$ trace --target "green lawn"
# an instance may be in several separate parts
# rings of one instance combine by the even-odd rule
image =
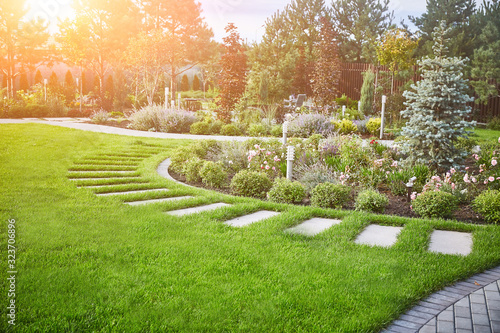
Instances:
[[[485,129],[476,128],[473,132],[477,135],[478,140],[483,141],[498,142],[498,140],[500,136],[500,131],[491,130]]]
[[[1,308],[0,331],[33,332],[222,332],[244,331],[249,332],[377,332],[423,297],[451,283],[500,264],[500,226],[475,226],[452,221],[411,219],[368,214],[281,205],[185,187],[159,177],[154,170],[171,149],[188,141],[133,138],[93,133],[36,124],[0,125],[0,190]],[[98,197],[89,189],[78,188],[68,178],[68,171],[96,170],[103,160],[110,161],[107,173],[119,169],[111,166],[123,166],[139,175],[135,183],[147,183],[149,188],[168,187],[170,195],[193,195],[193,199],[144,207],[133,207],[123,204],[119,198]],[[474,250],[468,257],[435,254],[425,251],[433,228],[473,232]],[[15,331],[7,322],[7,225],[9,219],[16,219],[17,270],[16,299],[17,313]],[[370,223],[405,226],[396,245],[389,249],[355,245],[352,239]],[[312,217],[342,218],[342,223],[313,238],[286,234],[283,230]],[[244,228],[233,228],[222,224],[225,220],[262,209],[280,211],[280,215]],[[232,204],[230,208],[179,218],[163,214],[168,210],[221,201]],[[138,198],[153,198],[154,194],[136,194]],[[132,184],[122,188],[140,188]]]

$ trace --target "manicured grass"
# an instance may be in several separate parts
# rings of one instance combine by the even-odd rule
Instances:
[[[93,133],[36,124],[0,125],[0,229],[1,312],[0,331],[14,331],[7,323],[7,220],[16,219],[17,271],[16,298],[17,316],[15,332],[73,332],[77,331],[126,332],[205,331],[292,332],[377,332],[418,300],[448,284],[500,264],[500,227],[469,225],[452,221],[411,219],[389,216],[275,204],[186,187],[166,180],[156,174],[156,167],[173,148],[189,141],[132,138]],[[125,155],[142,156],[141,148],[154,144],[157,154],[137,158],[137,181],[148,185],[122,185],[129,189],[166,187],[171,190],[160,196],[192,195],[193,199],[135,207],[123,204],[124,197],[97,197],[93,192],[108,192],[109,188],[98,189],[77,188],[75,184],[117,184],[116,180],[68,181],[68,170],[84,160],[110,160],[109,165],[127,165]],[[474,252],[466,257],[428,253],[426,249],[433,228],[473,232]],[[355,237],[370,223],[405,226],[393,248],[373,248],[354,244]],[[342,218],[343,222],[312,238],[284,233],[286,229],[312,217]],[[283,214],[244,228],[233,228],[222,224],[226,220],[263,209],[277,211]],[[168,216],[166,211],[216,202],[225,202],[233,205],[215,211],[182,217]],[[156,193],[130,195],[126,198],[142,199],[158,197]]]
[[[484,141],[497,142],[500,136],[500,131],[491,130],[485,129],[481,129],[477,128],[473,131],[478,135],[477,139],[480,141]]]

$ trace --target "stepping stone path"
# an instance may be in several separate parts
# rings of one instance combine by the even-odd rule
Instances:
[[[471,234],[462,232],[449,231],[435,230],[431,235],[430,243],[429,247],[429,251],[434,252],[446,254],[468,255],[472,250],[472,238]]]
[[[334,225],[341,223],[341,220],[330,219],[322,218],[313,218],[308,220],[307,220],[300,224],[294,227],[285,230],[285,232],[304,235],[309,236],[314,236],[331,227]]]
[[[354,243],[375,246],[389,247],[393,245],[396,241],[398,236],[402,229],[402,227],[383,226],[377,225],[370,225],[360,233]]]
[[[212,204],[201,206],[189,208],[166,212],[167,214],[177,216],[182,216],[196,213],[214,210],[218,208],[231,206],[229,204],[221,203],[214,203],[216,204]]]
[[[264,211],[259,211],[251,214],[238,217],[231,220],[226,221],[225,224],[230,226],[237,227],[243,227],[262,220],[275,216],[279,214],[280,213],[272,211],[268,211],[262,210]]]

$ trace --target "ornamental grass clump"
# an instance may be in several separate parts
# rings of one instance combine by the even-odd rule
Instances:
[[[262,199],[266,198],[267,193],[270,189],[272,187],[272,183],[270,179],[266,174],[262,172],[246,170],[243,170],[239,172],[232,178],[230,186],[232,192],[237,195]]]
[[[190,131],[190,126],[196,121],[196,117],[194,113],[189,111],[173,109],[166,109],[160,105],[149,105],[151,106],[146,106],[135,112],[130,117],[130,128],[138,130],[159,132],[178,133],[186,133]]]
[[[274,182],[273,186],[269,192],[268,197],[270,201],[278,203],[295,204],[301,203],[305,197],[306,193],[305,186],[300,183],[296,181],[292,182],[291,180],[284,178],[277,178]]]
[[[360,192],[357,197],[355,203],[355,209],[361,211],[365,211],[379,213],[383,213],[389,201],[386,195],[381,193],[376,190],[371,189],[367,189]]]
[[[457,200],[454,195],[443,191],[428,191],[422,193],[415,198],[412,202],[412,208],[415,212],[415,213],[421,217],[428,218],[442,218],[451,217],[454,212],[457,208]]]
[[[311,201],[311,205],[314,206],[324,208],[342,208],[349,199],[351,191],[351,188],[345,185],[336,184],[328,183],[324,183],[316,186],[312,191]]]
[[[325,137],[333,133],[335,129],[333,124],[330,122],[328,117],[322,114],[300,114],[294,119],[290,122],[288,126],[288,130],[289,136],[300,137],[304,138],[309,137],[314,134],[321,134]]]

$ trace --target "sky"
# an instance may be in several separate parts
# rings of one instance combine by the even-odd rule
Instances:
[[[278,10],[283,10],[291,0],[197,0],[201,3],[203,11],[202,15],[209,26],[213,29],[215,40],[221,41],[225,34],[224,28],[229,22],[234,23],[237,27],[241,37],[249,43],[260,40],[264,32],[264,26],[266,19]],[[58,21],[72,15],[71,6],[72,0],[28,0],[31,9],[27,17],[40,17],[48,20],[51,24],[50,32],[56,32]],[[393,10],[395,15],[395,22],[399,24],[402,18],[409,25],[408,15],[419,16],[425,11],[426,4],[426,0],[414,0],[410,1],[400,0],[390,0],[390,10]],[[326,0],[327,4],[331,0]]]

